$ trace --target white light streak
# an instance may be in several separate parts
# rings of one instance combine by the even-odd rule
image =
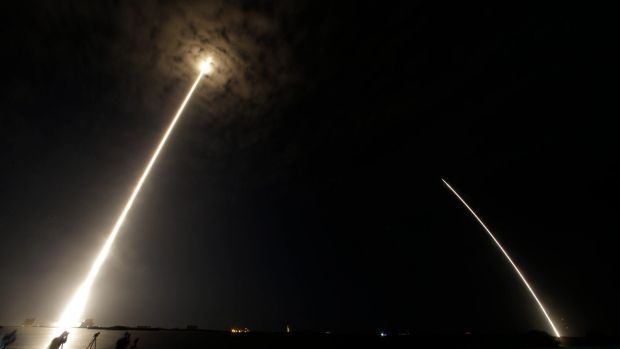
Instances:
[[[167,140],[199,83],[203,77],[208,71],[202,68],[199,74],[182,103],[151,157],[145,169],[123,209],[108,237],[94,262],[87,276],[65,308],[62,314],[56,324],[56,326],[63,330],[79,325],[93,284],[102,266],[109,254],[114,242],[123,223],[134,202]]]
[[[461,202],[470,212],[476,219],[488,234],[498,247],[512,266],[540,308],[542,312],[546,318],[556,337],[561,337],[553,322],[545,309],[543,305],[528,282],[525,277],[511,258],[507,252],[489,229],[481,219],[475,212],[467,203],[446,181],[442,179],[443,182],[447,187]]]

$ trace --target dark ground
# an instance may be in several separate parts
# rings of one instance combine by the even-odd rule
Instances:
[[[542,331],[534,331],[518,334],[451,334],[413,333],[402,331],[385,331],[385,336],[375,333],[359,333],[299,332],[284,333],[280,332],[253,332],[241,334],[233,334],[227,331],[163,329],[138,329],[120,326],[106,328],[72,329],[64,349],[85,348],[95,332],[101,332],[96,346],[101,349],[113,348],[116,342],[127,330],[131,335],[131,341],[139,337],[138,348],[317,348],[450,348],[613,348],[619,348],[620,338],[593,333],[583,337],[566,337],[559,340]],[[17,340],[8,347],[11,349],[44,348],[52,333],[56,333],[58,329],[43,327],[6,327],[0,329],[3,334],[17,329]]]

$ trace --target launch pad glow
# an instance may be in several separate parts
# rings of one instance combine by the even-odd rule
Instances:
[[[85,279],[79,287],[70,301],[66,306],[62,314],[55,325],[62,329],[68,329],[79,325],[88,300],[91,288],[103,264],[108,256],[121,227],[134,202],[167,140],[202,78],[212,72],[213,59],[210,57],[200,64],[200,71],[197,77],[172,120],[151,157],[128,200],[99,253],[93,263],[90,270]]]
[[[538,305],[548,322],[554,333],[557,338],[562,337],[548,314],[542,303],[537,296],[527,280],[507,252],[500,243],[495,237],[494,235],[481,219],[475,212],[459,194],[446,181],[442,179],[443,182],[446,186],[459,200],[469,211],[480,224],[492,239],[514,269],[523,282],[526,287]]]

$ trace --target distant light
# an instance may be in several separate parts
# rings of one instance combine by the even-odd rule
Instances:
[[[387,332],[382,331],[382,332],[379,333],[380,337],[386,337],[388,335]]]
[[[201,71],[204,75],[207,75],[212,72],[213,68],[213,61],[212,57],[208,57],[207,59],[202,62],[201,62],[199,67]]]
[[[247,328],[231,328],[231,333],[248,333],[251,331]]]

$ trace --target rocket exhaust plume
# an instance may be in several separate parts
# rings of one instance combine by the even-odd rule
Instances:
[[[64,330],[79,325],[82,315],[87,303],[91,288],[114,243],[120,229],[125,219],[159,155],[167,140],[202,78],[211,72],[212,59],[210,57],[200,65],[200,72],[178,110],[169,125],[155,150],[116,222],[104,244],[92,265],[90,270],[82,283],[76,291],[73,297],[66,306],[62,314],[56,324],[57,327]]]
[[[561,337],[553,322],[545,309],[542,303],[537,296],[527,280],[507,252],[489,229],[481,219],[475,212],[459,194],[446,181],[442,179],[443,182],[446,186],[460,201],[464,205],[480,224],[488,234],[495,243],[519,276],[530,293],[538,305],[548,322],[554,333],[557,338]]]

